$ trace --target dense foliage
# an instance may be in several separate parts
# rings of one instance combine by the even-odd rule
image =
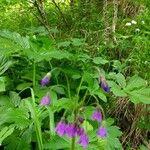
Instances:
[[[149,28],[150,22],[150,0],[61,0],[0,0],[0,54],[0,148],[6,150],[32,150],[30,149],[41,150],[45,149],[54,150],[78,150],[82,149],[93,150],[120,150],[125,149],[146,150],[150,149],[150,144],[149,140],[150,136],[150,75],[150,53],[149,49],[150,45],[150,32]]]

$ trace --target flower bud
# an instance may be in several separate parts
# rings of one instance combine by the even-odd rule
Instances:
[[[51,73],[49,71],[43,78],[41,81],[41,85],[44,86],[48,85],[50,81]]]
[[[51,102],[50,97],[48,96],[44,96],[40,102],[40,105],[49,105]]]

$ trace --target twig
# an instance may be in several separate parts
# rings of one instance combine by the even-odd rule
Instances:
[[[115,34],[116,28],[117,19],[118,7],[118,0],[113,0],[113,4],[114,10],[112,24],[112,35],[113,33],[112,37],[113,35],[112,39],[113,37],[113,41],[116,45],[117,41]]]
[[[33,4],[37,9],[40,16],[41,17],[39,17],[34,14],[37,18],[43,25],[47,31],[48,33],[49,38],[52,39],[50,38],[54,39],[54,38],[51,33],[50,30],[50,25],[49,25],[46,13],[44,9],[44,4],[42,0],[33,0],[35,1],[30,0],[29,2]]]
[[[56,0],[52,0],[53,3],[58,10],[61,16],[65,23],[68,28],[69,28],[68,22],[67,21],[63,13],[58,5],[55,1]]]

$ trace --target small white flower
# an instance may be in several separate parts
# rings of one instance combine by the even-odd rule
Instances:
[[[128,22],[124,25],[126,26],[130,26],[133,25],[129,22]]]
[[[132,24],[136,24],[138,23],[134,20],[132,20],[131,22]]]
[[[141,24],[145,24],[145,21],[144,20],[140,21],[143,23]]]
[[[138,32],[141,30],[138,28],[136,28],[135,31]]]

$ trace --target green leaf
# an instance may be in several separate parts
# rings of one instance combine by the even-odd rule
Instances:
[[[13,107],[14,106],[11,102],[9,97],[7,96],[1,95],[0,98],[0,106],[2,106]]]
[[[127,84],[127,88],[126,86],[125,90],[130,92],[132,90],[143,87],[146,85],[146,81],[140,77],[136,75],[132,77],[131,77],[128,82]]]
[[[5,123],[11,123],[15,124],[16,127],[20,129],[23,129],[27,127],[30,123],[29,119],[29,115],[26,109],[24,108],[9,108],[5,109],[5,111],[1,111],[0,124],[1,125]]]
[[[89,122],[85,120],[82,125],[83,128],[87,131],[93,131],[93,127]]]
[[[93,92],[92,94],[96,95],[102,100],[105,102],[107,102],[107,99],[105,94],[100,90]]]
[[[69,99],[70,98],[60,98],[62,99],[58,99],[54,104],[54,106],[53,106],[55,111],[60,111],[62,109],[72,110],[73,109],[75,105],[74,106],[74,101]]]
[[[0,134],[0,146],[2,144],[3,140],[13,133],[14,129],[14,127],[12,126],[8,126],[10,127],[5,127],[1,129]]]
[[[109,62],[109,61],[104,59],[101,57],[95,57],[93,60],[94,63],[99,65],[100,64],[104,65],[105,64]]]
[[[11,32],[7,30],[4,30],[0,31],[0,36],[2,36],[3,37],[11,40],[22,47],[22,48],[27,49],[29,49],[30,48],[29,39],[26,37],[21,36],[20,34],[15,32]]]
[[[87,106],[84,111],[84,117],[87,119],[91,120],[91,116],[95,109],[95,107],[91,106]]]
[[[2,55],[0,57],[0,75],[2,75],[7,69],[8,71],[8,68],[12,65],[12,61],[8,60],[7,58]]]
[[[143,145],[141,145],[140,148],[140,150],[150,150],[148,148]]]
[[[31,144],[32,134],[33,130],[32,132],[32,125],[31,127],[25,130],[20,139],[20,141],[17,146],[16,150],[21,150],[19,149],[27,150],[31,150]]]
[[[107,81],[109,85],[111,88],[111,90],[114,94],[116,96],[126,97],[127,95],[125,91],[121,89],[119,85],[118,85],[113,81]]]
[[[61,47],[66,47],[70,46],[71,42],[70,41],[66,41],[64,42],[60,42],[57,44],[59,49]]]
[[[112,137],[119,137],[123,134],[122,133],[119,129],[119,127],[115,126],[111,126],[107,128],[108,132],[108,134]]]
[[[85,44],[85,39],[82,39],[74,38],[70,41],[72,41],[73,46],[81,46]]]
[[[129,92],[129,97],[132,102],[136,104],[138,103],[149,104],[150,104],[150,97],[149,93],[144,93],[146,92],[143,90],[145,89],[147,91],[148,90],[148,92],[149,92],[149,87],[147,90],[147,88],[142,89],[136,90]]]
[[[55,150],[64,149],[64,150],[69,148],[71,143],[71,139],[70,141],[67,137],[60,137],[56,135],[57,136],[52,136],[50,141],[47,141],[44,145],[44,149],[49,149],[50,147],[51,150]]]
[[[16,89],[20,91],[28,87],[31,87],[32,85],[31,81],[29,84],[29,82],[25,82],[25,83],[18,84],[16,88]]]
[[[4,92],[5,90],[5,78],[4,77],[0,77],[0,92]]]
[[[56,86],[51,86],[51,89],[57,93],[60,94],[65,94],[65,92],[64,88],[60,85],[54,85]]]
[[[18,94],[18,93],[11,91],[10,90],[9,96],[10,94],[10,99],[13,103],[15,107],[18,106],[19,106],[21,99],[19,95]]]
[[[116,76],[116,79],[117,83],[121,86],[119,87],[125,88],[126,84],[126,81],[124,76],[120,73],[119,72]]]

